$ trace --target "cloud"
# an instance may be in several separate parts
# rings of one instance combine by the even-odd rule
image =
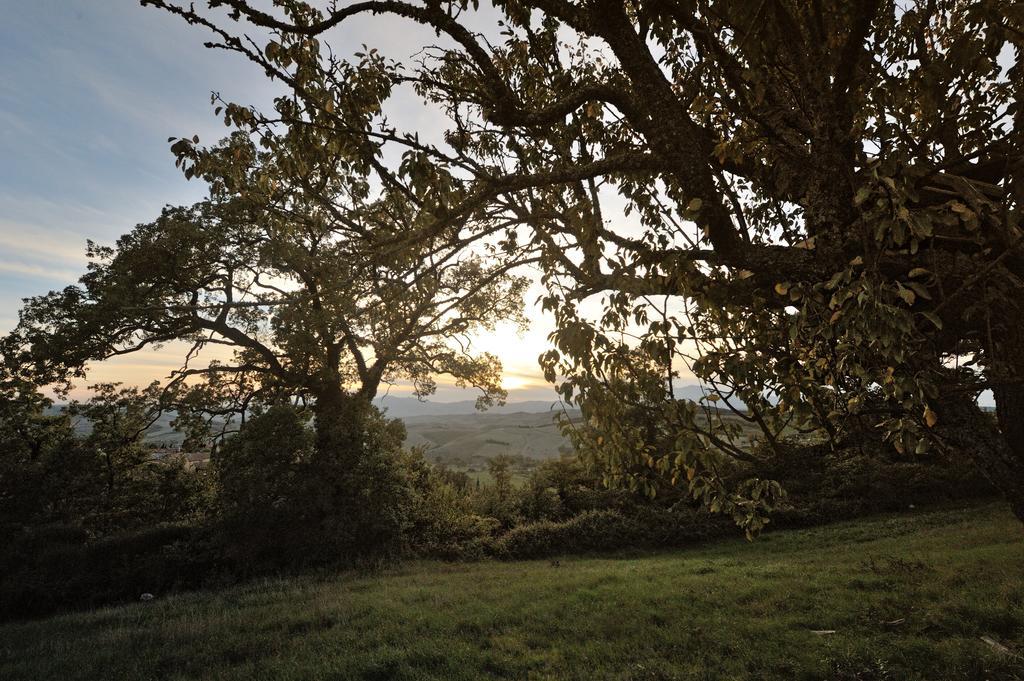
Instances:
[[[86,261],[85,251],[86,247],[86,237],[77,233],[34,225],[0,219],[0,252],[17,253],[21,257],[41,258],[51,262],[55,261],[68,264],[83,265]]]
[[[51,268],[46,266],[20,262],[8,261],[0,259],[0,272],[23,275],[54,281],[64,282],[69,284],[77,280],[79,274],[69,269]]]

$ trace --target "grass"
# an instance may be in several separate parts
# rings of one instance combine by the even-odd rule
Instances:
[[[478,482],[482,485],[492,485],[494,482],[494,478],[488,470],[482,470],[476,469],[470,470],[469,467],[458,467],[450,466],[451,470],[458,472],[463,472],[467,474],[471,485],[475,486]],[[511,473],[511,485],[516,488],[521,488],[526,486],[530,479],[528,473],[520,470],[513,470]]]
[[[739,539],[685,551],[608,558],[576,557],[553,561],[462,564],[416,562],[376,574],[270,581],[221,591],[184,594],[139,604],[0,626],[0,679],[484,679],[1024,679],[1024,600],[1024,531],[1001,504],[972,509],[923,512],[766,535],[752,544]],[[1002,653],[980,639],[985,635],[1010,650]]]

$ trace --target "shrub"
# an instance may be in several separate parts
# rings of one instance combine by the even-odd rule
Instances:
[[[346,453],[316,452],[313,435],[301,412],[288,406],[277,406],[249,420],[237,435],[228,441],[213,460],[219,487],[220,527],[228,558],[246,571],[260,572],[316,565],[352,563],[367,558],[400,554],[412,503],[412,491],[401,462],[401,445],[405,432],[401,422],[385,420],[376,410],[370,410],[365,429],[365,446],[360,457],[350,461]]]
[[[853,518],[867,514],[906,509],[910,506],[947,503],[953,501],[982,498],[993,495],[992,487],[973,469],[965,468],[941,453],[933,452],[920,455],[901,455],[880,442],[832,451],[825,445],[810,446],[792,442],[782,442],[779,453],[772,450],[759,451],[765,462],[754,471],[758,477],[778,480],[787,492],[789,508],[776,514],[772,521],[779,526],[800,526]]]
[[[406,547],[410,554],[448,559],[471,559],[483,557],[485,545],[500,528],[500,520],[481,515],[474,511],[467,484],[462,478],[447,471],[430,465],[424,459],[421,450],[415,448],[403,455],[401,462],[413,493],[409,517],[410,523],[406,530]]]
[[[602,552],[626,549],[678,547],[715,536],[722,536],[736,530],[727,519],[687,508],[673,509],[645,506],[626,511],[616,510],[589,510],[563,521],[542,521],[518,526],[505,533],[492,544],[491,553],[505,559],[523,559],[542,558],[560,554]]]
[[[142,592],[159,593],[182,586],[198,586],[212,571],[210,566],[199,564],[204,554],[179,548],[184,544],[193,545],[196,531],[188,526],[162,526],[87,543],[80,529],[64,527],[25,532],[10,553],[18,558],[6,565],[0,584],[0,612],[6,618],[36,616],[73,608],[92,607],[112,602],[136,600]]]
[[[624,545],[621,536],[626,519],[617,511],[588,511],[566,521],[542,521],[518,526],[508,531],[495,542],[493,550],[496,555],[503,558],[539,558],[591,549],[597,544],[618,548]]]
[[[226,440],[210,459],[217,482],[217,510],[224,516],[245,516],[257,523],[265,516],[286,505],[297,495],[301,465],[309,462],[313,449],[313,435],[297,410],[284,406],[274,406],[264,413],[248,420],[237,435]]]

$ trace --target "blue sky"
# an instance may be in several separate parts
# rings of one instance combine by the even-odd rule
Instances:
[[[199,183],[187,183],[175,167],[165,139],[195,132],[209,139],[224,133],[210,112],[209,93],[215,89],[253,101],[267,101],[271,85],[245,63],[201,49],[201,34],[131,0],[34,0],[6,3],[0,39],[0,181],[0,324],[7,328],[13,323],[20,298],[62,285],[82,269],[86,237],[109,242],[138,223],[154,218],[163,204],[192,202],[203,195]]]
[[[227,132],[210,106],[210,91],[218,91],[228,100],[266,107],[278,90],[258,69],[237,55],[202,48],[207,35],[160,11],[139,6],[137,0],[0,0],[3,18],[0,28],[0,173],[0,331],[14,326],[22,298],[71,284],[84,269],[86,239],[109,243],[138,223],[151,221],[165,204],[187,204],[203,198],[204,186],[187,181],[174,166],[166,138],[198,134],[203,142],[213,142]],[[546,399],[555,395],[539,376],[535,358],[544,348],[547,329],[542,324],[520,339],[504,329],[480,339],[480,348],[500,354],[507,368],[506,384],[515,399]],[[88,380],[139,383],[166,376],[180,356],[180,348],[170,347],[160,352],[141,353],[92,368]],[[406,28],[378,22],[354,25],[332,38],[332,44],[358,50],[362,42],[378,45],[400,60],[410,56],[401,52],[423,43]],[[421,126],[429,114],[399,99],[400,116]],[[437,400],[467,399],[473,395],[441,384]]]

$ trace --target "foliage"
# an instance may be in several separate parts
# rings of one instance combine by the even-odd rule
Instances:
[[[675,503],[602,485],[600,477],[572,457],[548,462],[536,469],[524,485],[505,491],[503,505],[495,507],[498,485],[470,486],[465,478],[426,462],[419,451],[374,450],[383,466],[360,478],[366,467],[358,467],[340,484],[337,476],[348,470],[336,461],[314,460],[313,436],[305,416],[291,407],[278,406],[248,421],[240,434],[228,440],[214,458],[215,494],[200,498],[213,509],[187,527],[150,524],[135,532],[121,532],[99,541],[79,525],[55,524],[7,528],[5,554],[0,561],[0,597],[7,613],[29,615],[135,598],[132,589],[147,584],[169,589],[231,583],[263,575],[373,563],[383,556],[431,557],[463,561],[494,557],[507,560],[688,546],[732,535],[731,522],[680,499]],[[790,491],[786,506],[773,515],[771,527],[780,529],[825,525],[881,511],[897,511],[990,496],[992,489],[977,476],[967,475],[937,455],[929,462],[852,450],[838,455],[798,447],[750,471],[735,474],[778,478]],[[377,420],[383,434],[376,442],[394,448],[401,437],[396,425]],[[324,500],[360,498],[366,507],[325,504]],[[341,484],[361,484],[372,497],[359,497]],[[72,578],[65,573],[69,562],[79,566]],[[149,507],[164,498],[152,492]],[[487,515],[497,507],[503,516]]]
[[[19,384],[16,391],[0,396],[0,406],[5,411],[0,426],[5,434],[0,445],[0,534],[18,533],[20,529],[52,526],[85,529],[93,538],[169,523],[194,522],[205,513],[209,500],[209,488],[203,476],[178,459],[154,460],[142,441],[145,429],[159,413],[155,385],[143,391],[110,384],[97,386],[94,396],[86,403],[73,403],[61,412],[47,413],[50,405],[30,384]],[[85,436],[76,435],[71,418],[86,418],[91,427]]]
[[[72,444],[73,434],[67,415],[47,415],[46,410],[53,404],[33,386],[5,375],[0,366],[0,517],[3,525],[29,522],[59,508],[59,501],[48,495],[47,482],[54,467],[49,462],[54,453],[64,451]]]
[[[211,423],[222,425],[217,435],[215,518],[203,523],[221,566],[236,575],[392,556],[406,552],[410,524],[418,523],[429,546],[432,532],[474,536],[491,522],[462,513],[438,479],[416,489],[401,450],[405,428],[382,417],[371,404],[380,387],[403,380],[421,397],[434,393],[436,376],[447,375],[459,386],[478,388],[481,409],[504,399],[498,358],[471,350],[471,337],[501,320],[519,324],[526,279],[509,273],[521,260],[495,242],[503,222],[486,214],[452,216],[443,229],[419,230],[433,220],[424,198],[444,189],[443,178],[427,178],[418,192],[376,182],[366,140],[340,144],[333,131],[302,115],[298,97],[277,99],[281,125],[255,131],[246,112],[228,104],[224,115],[235,130],[216,146],[200,148],[197,138],[174,141],[173,149],[187,177],[205,181],[209,196],[193,206],[167,207],[155,221],[137,226],[111,246],[88,244],[89,267],[77,284],[26,301],[16,329],[1,342],[3,387],[15,396],[5,401],[0,446],[16,440],[0,469],[0,507],[12,508],[12,517],[38,526],[52,521],[86,528],[93,538],[197,520],[210,504],[202,478],[178,462],[155,462],[141,441],[145,429],[164,411],[173,407],[189,444],[208,442]],[[182,363],[167,385],[135,389],[112,384],[95,386],[95,397],[68,412],[91,423],[90,433],[80,441],[70,436],[65,421],[43,419],[35,386],[52,384],[62,396],[93,362],[183,341]],[[379,104],[382,82],[369,59],[363,69],[349,71],[347,116]]]
[[[79,607],[136,597],[141,582],[166,588],[197,585],[212,573],[196,556],[167,554],[168,545],[191,538],[193,528],[207,513],[211,493],[206,478],[180,459],[154,460],[142,445],[143,432],[158,411],[153,388],[143,391],[111,385],[98,386],[94,398],[59,411],[30,384],[13,380],[4,384],[0,400],[0,539],[0,609],[9,617],[35,615],[73,606]],[[76,434],[71,418],[89,418],[90,430],[84,435]]]
[[[15,537],[3,557],[4,576],[0,584],[0,603],[6,616],[11,618],[43,615],[73,608],[88,608],[135,599],[143,592],[167,591],[179,588],[194,588],[210,582],[215,572],[203,561],[206,557],[199,551],[194,528],[180,525],[165,525],[120,534],[94,541],[61,527],[30,529]]]
[[[480,514],[497,519],[504,528],[512,527],[516,522],[518,513],[516,494],[512,484],[512,478],[510,469],[511,459],[506,455],[500,455],[490,459],[487,463],[492,482],[477,492],[474,496],[474,506]]]
[[[413,450],[405,453],[400,464],[410,481],[412,492],[412,506],[409,516],[410,524],[407,530],[406,545],[412,555],[452,559],[481,559],[493,536],[499,531],[501,523],[498,519],[479,512],[479,506],[471,496],[468,481],[464,474],[460,477],[447,470],[434,467],[425,461],[420,450]]]
[[[1024,16],[1010,0],[825,2],[712,0],[676,3],[507,0],[484,12],[476,3],[358,3],[321,9],[301,0],[282,0],[269,9],[231,0],[229,22],[214,10],[226,3],[182,4],[169,0],[144,0],[213,34],[212,47],[241,53],[288,89],[271,115],[232,102],[223,109],[228,121],[258,135],[303,121],[330,133],[322,146],[354,167],[372,168],[382,185],[414,197],[423,217],[410,237],[427,239],[467,216],[485,220],[481,233],[505,221],[504,249],[541,259],[549,289],[543,305],[557,316],[554,349],[542,358],[549,378],[585,410],[599,452],[650,492],[663,483],[635,473],[641,466],[686,481],[692,494],[755,532],[780,496],[768,480],[728,486],[720,468],[743,451],[724,424],[709,425],[699,410],[673,399],[673,381],[684,365],[710,385],[722,406],[744,404],[765,442],[776,442],[788,427],[839,444],[867,418],[877,420],[893,445],[909,451],[943,447],[975,462],[1024,519],[1024,344],[1021,333],[1021,231]],[[372,13],[423,27],[438,35],[409,66],[368,48],[349,55],[327,32]],[[398,127],[384,112],[408,83],[425,106],[445,114],[443,131]],[[634,409],[648,409],[657,436],[644,439],[618,423]],[[187,172],[205,172],[192,142],[180,139],[173,148]],[[979,411],[975,398],[987,388],[996,395],[998,429]]]
[[[687,546],[708,538],[728,535],[728,527],[715,518],[686,509],[668,509],[656,507],[640,507],[628,511],[608,510],[588,510],[562,521],[545,520],[518,525],[499,537],[491,549],[495,556],[505,559],[532,559],[564,555],[611,552],[627,549],[649,549]]]
[[[161,397],[179,410],[179,426],[202,433],[203,416],[225,416],[290,399],[313,403],[324,411],[322,437],[360,437],[335,431],[333,423],[359,424],[358,413],[386,383],[409,381],[419,397],[433,393],[438,375],[449,375],[458,385],[479,388],[481,408],[503,399],[498,359],[491,354],[470,352],[470,336],[502,320],[520,323],[525,279],[509,274],[510,264],[483,239],[465,237],[462,223],[432,237],[408,242],[401,236],[423,219],[416,202],[393,190],[369,196],[367,172],[328,151],[330,139],[298,120],[291,127],[253,137],[240,130],[210,149],[190,148],[197,171],[209,185],[209,199],[190,207],[167,207],[155,221],[135,227],[112,247],[89,244],[90,266],[78,285],[28,300],[17,328],[5,341],[6,362],[18,376],[40,383],[66,383],[83,374],[85,364],[175,341],[186,341],[190,347]],[[203,352],[223,345],[232,356]]]
[[[329,564],[350,564],[359,559],[400,553],[412,510],[412,491],[401,461],[400,447],[405,433],[401,421],[388,421],[375,412],[368,417],[361,456],[353,459],[335,451],[317,449],[313,432],[309,428],[306,414],[288,406],[276,406],[246,421],[240,433],[228,439],[212,459],[217,478],[221,537],[227,560],[248,574]]]
[[[260,515],[289,510],[291,505],[298,501],[301,482],[300,468],[310,463],[314,446],[314,438],[301,414],[290,407],[278,405],[247,421],[238,435],[228,438],[211,458],[212,468],[216,476],[218,511],[226,515],[249,519],[257,526],[261,525]]]
[[[815,525],[875,513],[900,511],[908,508],[945,504],[956,501],[991,497],[994,492],[992,485],[976,470],[964,470],[957,458],[940,452],[932,452],[926,455],[901,454],[878,441],[870,443],[870,449],[851,448],[834,452],[823,446],[811,447],[789,442],[780,443],[781,452],[766,452],[758,472],[760,476],[782,481],[787,491],[786,505],[773,515],[772,523],[784,527]]]

